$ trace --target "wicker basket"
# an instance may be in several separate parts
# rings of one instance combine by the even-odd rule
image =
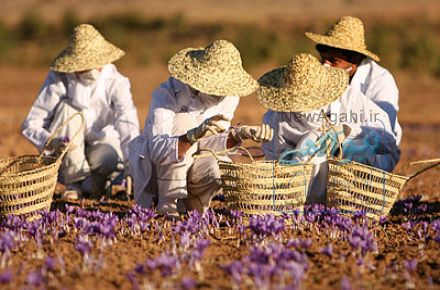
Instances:
[[[68,150],[68,147],[62,152],[58,158],[43,156],[44,150],[41,155],[28,155],[12,158],[0,159],[0,215],[4,216],[9,214],[22,215],[31,217],[41,210],[49,210],[50,208],[57,181],[58,170],[62,162],[62,158]],[[81,116],[82,124],[72,139],[75,138],[84,125],[84,119],[81,113],[77,113],[68,118],[53,134],[46,144],[48,144],[67,123],[76,116]]]
[[[409,176],[394,174],[384,171],[374,167],[351,161],[336,159],[329,159],[327,202],[328,206],[340,209],[342,213],[349,214],[359,211],[365,211],[367,216],[371,218],[377,218],[387,215],[391,209],[400,191],[408,180],[433,167],[439,164],[440,159],[427,160],[415,162],[409,164],[427,164],[423,168],[416,171]]]
[[[252,155],[244,148],[239,148],[247,153],[252,163],[237,163],[218,160],[222,183],[222,188],[228,208],[238,210],[247,216],[255,214],[271,214],[278,215],[291,213],[296,209],[303,209],[306,199],[310,178],[313,168],[313,164],[306,163],[296,164],[283,164],[278,161],[254,161]]]
[[[4,159],[0,161],[0,169],[2,173],[0,176],[0,214],[5,215],[9,214],[26,215],[34,213],[40,210],[49,210],[52,200],[52,196],[55,189],[57,178],[57,173],[61,163],[61,159],[43,158],[37,155],[29,155],[27,156],[21,156],[14,159],[12,158]]]

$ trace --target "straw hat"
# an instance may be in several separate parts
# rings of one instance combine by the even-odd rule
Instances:
[[[123,51],[105,40],[103,36],[91,25],[87,24],[81,24],[75,28],[69,40],[68,45],[54,60],[50,68],[52,71],[70,73],[93,69],[115,61],[125,54]]]
[[[368,50],[365,43],[364,28],[362,21],[358,18],[349,16],[344,16],[333,25],[328,31],[325,35],[321,35],[309,32],[306,32],[305,35],[316,43],[328,46],[357,52],[369,57],[376,61],[380,61],[380,57],[373,53]]]
[[[257,81],[243,69],[241,57],[237,48],[231,43],[225,40],[216,40],[205,48],[189,48],[181,50],[170,59],[168,65],[168,70],[173,77],[204,93],[217,96],[245,96],[254,92],[258,87]]]
[[[287,65],[273,70],[265,74],[258,80],[260,87],[257,93],[258,98],[261,104],[267,108],[275,111],[286,112],[307,112],[322,108],[340,97],[348,85],[349,79],[347,72],[341,69],[321,65],[317,58],[309,54],[302,53],[294,56]]]

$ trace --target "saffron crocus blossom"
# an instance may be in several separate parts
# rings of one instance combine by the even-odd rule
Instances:
[[[386,216],[381,216],[379,219],[379,223],[380,225],[384,225],[388,220]]]
[[[404,260],[404,264],[403,262],[406,271],[404,272],[404,276],[406,280],[406,287],[409,289],[414,289],[415,287],[415,281],[414,276],[416,272],[417,268],[418,261],[417,259],[414,259],[410,260]]]
[[[50,256],[47,256],[44,262],[44,266],[48,271],[53,272],[56,270],[57,264],[56,260]]]
[[[361,250],[362,258],[367,252],[371,251],[371,252],[376,250],[377,249],[377,245],[375,240],[373,234],[368,231],[368,229],[369,228],[356,226],[353,231],[353,232],[348,238],[348,240],[350,244],[355,251],[359,249]]]
[[[286,246],[287,248],[291,248],[292,247],[299,251],[303,252],[310,248],[312,241],[311,239],[292,239],[288,241],[287,240]]]
[[[328,244],[330,245],[324,247],[321,249],[321,253],[322,253],[327,256],[330,257],[332,257],[333,253],[333,248],[332,244]]]
[[[193,260],[196,261],[200,260],[202,257],[205,250],[210,244],[210,240],[204,239],[200,239],[196,241],[194,248],[191,255]]]
[[[341,290],[351,290],[352,288],[352,287],[349,280],[346,276],[343,276],[341,280]]]
[[[229,264],[222,267],[225,272],[230,276],[235,284],[238,285],[242,282],[243,266],[241,262],[239,261],[234,261],[230,263]]]
[[[251,279],[255,287],[262,288],[268,288],[272,282],[277,281],[277,284],[281,283],[281,279],[285,285],[298,285],[305,274],[308,268],[307,256],[289,248],[280,243],[273,243],[266,246],[260,246],[252,247],[248,256],[246,256],[240,261],[233,262],[223,267],[226,273],[230,275],[235,284],[239,284],[243,281],[245,276]],[[240,288],[238,286],[234,288]]]
[[[0,273],[0,284],[7,284],[11,282],[13,278],[13,275],[11,271],[10,270],[6,270],[6,271]]]
[[[92,245],[88,237],[81,235],[80,234],[77,238],[75,246],[75,249],[79,252],[83,259],[83,268],[86,269],[88,268],[89,260],[89,256]]]
[[[28,284],[29,285],[33,287],[40,287],[44,282],[44,278],[41,272],[42,271],[33,271],[28,274],[26,281]]]
[[[181,282],[181,286],[182,290],[187,290],[194,289],[196,286],[196,282],[192,279],[188,277],[184,277]]]
[[[153,270],[157,269],[161,271],[162,276],[168,277],[172,275],[176,272],[177,263],[177,259],[173,256],[171,256],[165,253],[154,259],[148,260],[147,259],[146,265],[149,269]]]
[[[133,271],[129,271],[126,276],[127,278],[130,282],[133,290],[139,290],[141,289],[139,283],[139,282],[134,272]]]
[[[275,217],[274,215],[253,215],[250,219],[248,228],[253,232],[255,238],[260,241],[269,236],[275,237],[281,233],[285,230],[285,226],[284,219]]]
[[[418,261],[417,259],[414,259],[410,260],[405,260],[404,263],[405,269],[409,272],[413,274],[416,270],[417,269]]]
[[[6,266],[11,255],[11,251],[15,244],[14,239],[13,232],[9,231],[7,231],[0,234],[0,255],[1,253],[0,261],[0,267],[2,268],[6,267]]]

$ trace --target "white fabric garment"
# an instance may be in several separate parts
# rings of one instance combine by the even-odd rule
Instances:
[[[97,142],[104,139],[114,139],[114,144],[120,144],[124,161],[128,156],[128,144],[135,137],[139,135],[139,124],[137,116],[137,112],[132,99],[129,80],[118,72],[114,64],[108,64],[103,66],[97,81],[89,87],[84,86],[82,82],[76,81],[76,74],[68,74],[49,72],[44,84],[26,119],[22,125],[22,134],[40,150],[44,147],[46,141],[52,133],[49,129],[51,124],[56,106],[63,100],[67,100],[70,104],[83,112],[86,123],[86,135],[85,139],[87,143]]]
[[[358,140],[362,142],[366,135],[371,131],[377,130],[384,137],[376,140],[378,148],[385,148],[386,154],[375,154],[365,157],[370,165],[387,170],[394,168],[398,160],[399,153],[394,135],[387,113],[378,106],[359,91],[352,87],[348,87],[341,97],[330,105],[330,110],[329,117],[334,125],[348,124],[352,129],[351,133],[345,142],[355,142]],[[273,159],[277,160],[285,150],[298,149],[309,137],[313,142],[320,133],[322,126],[323,118],[319,110],[306,113],[284,112],[276,112],[269,110],[264,114],[263,121],[274,129],[274,137],[272,141],[263,143],[262,147],[265,153],[267,159]],[[327,166],[326,157],[319,156],[311,160],[315,165],[307,199],[308,203],[325,202]]]
[[[84,85],[89,86],[93,85],[99,78],[101,74],[101,72],[100,70],[95,68],[86,72],[80,73],[78,75],[79,80],[84,84]]]
[[[339,99],[331,104],[331,112],[329,118],[334,125],[347,124],[353,129],[349,137],[356,138],[361,134],[365,134],[369,129],[374,128],[394,136],[388,116],[386,112],[360,92],[349,86]],[[277,112],[270,110],[264,114],[263,121],[274,129],[274,136],[273,140],[262,144],[267,159],[277,159],[285,149],[294,149],[301,139],[308,134],[310,130],[320,130],[323,119],[319,110],[305,113],[289,112]],[[380,146],[387,146],[390,141],[389,139],[383,139],[379,142],[386,142]]]
[[[131,142],[129,160],[133,176],[135,199],[137,203],[143,206],[151,206],[152,197],[157,186],[159,195],[163,196],[167,195],[173,198],[184,198],[187,194],[187,172],[192,164],[192,160],[189,153],[206,148],[216,151],[226,150],[227,133],[202,139],[193,145],[189,152],[183,160],[178,159],[178,137],[184,134],[189,130],[199,125],[207,118],[220,114],[225,115],[228,119],[232,119],[240,97],[228,96],[221,98],[214,105],[212,102],[207,105],[185,84],[171,77],[154,91],[148,115],[143,132]]]
[[[71,140],[69,145],[69,149],[63,159],[63,162],[59,171],[61,176],[61,180],[64,184],[69,185],[84,179],[90,174],[90,167],[85,155],[85,144],[84,140],[85,136],[85,131],[81,124],[82,123],[80,117],[76,116],[64,126],[58,133],[57,137],[70,136]],[[72,116],[79,111],[63,99],[57,106],[55,110],[53,119],[50,125],[49,130],[53,132],[67,120],[71,116]]]
[[[394,136],[395,136],[397,145],[399,145],[402,137],[402,129],[397,118],[397,113],[399,109],[398,101],[399,99],[399,92],[394,79],[390,72],[376,63],[376,62],[369,58],[365,58],[361,63],[350,82],[350,86],[360,91],[387,113],[391,124]]]
[[[68,186],[78,182],[83,181],[87,178],[90,179],[91,186],[85,186],[86,182],[82,182],[82,185],[76,184],[85,192],[102,193],[103,187],[108,177],[116,168],[120,154],[117,149],[121,146],[115,142],[112,138],[100,140],[92,144],[86,146],[85,137],[85,129],[82,125],[81,119],[77,115],[58,131],[57,137],[71,136],[68,150],[65,155],[59,171],[60,175],[59,181]],[[50,126],[50,131],[54,131],[59,127],[71,116],[79,111],[66,101],[68,100],[62,100],[56,107],[53,119]]]

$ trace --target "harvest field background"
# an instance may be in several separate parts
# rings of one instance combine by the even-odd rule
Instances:
[[[151,212],[132,208],[132,202],[113,199],[104,203],[87,199],[79,204],[90,210],[116,212],[114,216],[94,215],[76,208],[66,209],[59,200],[53,206],[61,211],[55,216],[47,216],[41,224],[29,225],[10,220],[0,227],[0,254],[5,264],[0,265],[0,287],[7,289],[84,289],[97,288],[104,289],[207,288],[228,289],[235,287],[285,289],[390,289],[440,289],[440,190],[439,169],[435,168],[410,181],[401,193],[388,221],[373,225],[362,217],[347,220],[331,213],[323,215],[313,213],[293,221],[296,227],[288,227],[287,219],[255,220],[252,228],[241,224],[238,218],[226,217],[198,216],[174,222],[151,218]],[[274,67],[286,63],[294,53],[310,52],[316,55],[313,45],[304,35],[304,31],[323,33],[335,20],[344,15],[358,16],[365,22],[368,47],[383,58],[381,64],[393,73],[400,91],[399,120],[403,128],[402,155],[396,171],[402,171],[409,161],[440,157],[440,81],[440,2],[435,0],[374,0],[280,1],[252,0],[110,1],[1,0],[0,7],[0,157],[16,156],[37,152],[21,135],[20,128],[45,78],[50,62],[65,45],[73,27],[80,23],[93,23],[108,40],[125,50],[127,54],[116,63],[120,71],[130,79],[134,100],[142,126],[146,116],[152,90],[168,77],[166,62],[176,51],[188,47],[202,47],[214,40],[224,38],[236,44],[242,55],[244,67],[256,78]],[[233,123],[260,124],[264,110],[253,95],[242,98]],[[295,258],[284,258],[293,263],[283,266],[277,260],[292,252],[297,253]],[[110,232],[91,230],[93,222],[107,225]],[[253,255],[263,256],[271,252],[269,262],[251,260]],[[277,271],[271,273],[267,268],[274,263],[280,265]],[[365,248],[354,243],[353,239],[365,242]],[[7,244],[9,229],[13,234],[12,242]],[[238,277],[239,268],[247,272]],[[240,267],[229,265],[238,260]],[[171,268],[170,273],[164,270],[165,264]],[[184,241],[191,232],[190,242]],[[185,252],[195,253],[190,258]],[[251,272],[252,267],[261,272]]]

